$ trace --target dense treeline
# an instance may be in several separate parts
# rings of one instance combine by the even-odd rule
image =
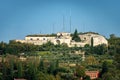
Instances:
[[[32,44],[23,43],[12,41],[11,40],[8,44],[3,42],[0,43],[0,46],[1,54],[7,54],[5,53],[17,55],[19,53],[26,52],[37,51],[38,50],[38,46],[36,46]]]
[[[72,52],[76,50],[79,51],[77,50],[82,50],[86,51],[86,54],[90,54],[89,53],[101,55],[106,53],[107,52],[107,48],[106,45],[102,44],[104,45],[99,45],[94,47],[88,46],[90,45],[85,45],[85,47],[81,48],[83,47],[72,47],[70,48],[66,45],[68,44],[63,44],[59,45],[61,44],[55,45],[53,43],[49,42],[45,44],[41,45],[35,45],[26,43],[22,43],[13,41],[10,41],[8,44],[3,42],[0,43],[0,54],[8,54],[6,53],[11,54],[18,55],[20,53],[37,52],[35,51],[48,51],[61,52],[65,53]]]
[[[82,77],[86,80],[86,78],[88,79],[85,74],[85,68],[80,66],[81,65],[77,65],[76,67],[74,67],[75,69],[73,73],[70,72],[72,71],[68,68],[62,67],[59,66],[59,60],[49,61],[45,61],[47,60],[37,57],[29,57],[29,59],[25,61],[21,61],[17,56],[11,55],[6,55],[6,57],[4,56],[2,56],[2,61],[0,67],[0,80],[13,80],[15,78],[24,78],[28,80],[73,80],[80,79]]]
[[[0,54],[4,54],[9,53],[7,54],[12,54],[16,55],[20,53],[32,52],[39,51],[54,51],[58,50],[62,51],[64,49],[68,49],[68,46],[66,44],[58,45],[54,45],[53,43],[49,42],[45,44],[41,45],[40,46],[26,43],[22,43],[13,41],[10,41],[8,44],[3,42],[0,43]]]

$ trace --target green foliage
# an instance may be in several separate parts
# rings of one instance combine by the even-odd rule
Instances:
[[[14,79],[14,61],[15,60],[11,59],[10,64],[10,79]]]
[[[2,63],[2,73],[3,75],[1,80],[7,80],[7,65],[4,63]]]
[[[108,41],[109,44],[108,49],[108,53],[112,55],[114,55],[120,53],[120,38],[118,37],[113,37],[115,38],[110,38]]]
[[[91,76],[85,76],[84,80],[91,80],[90,77]]]
[[[104,44],[100,44],[102,45],[94,46],[95,47],[87,45],[83,48],[86,52],[87,54],[91,54],[89,53],[93,54],[102,55],[106,53],[107,53],[107,46]]]
[[[7,44],[2,41],[0,44],[0,54],[5,54],[6,52],[6,50]]]
[[[38,67],[39,71],[44,72],[45,72],[44,69],[45,71],[44,66],[44,64],[43,59],[40,59],[40,62]]]
[[[107,41],[109,42],[108,49],[106,45],[100,45],[93,47],[92,44],[92,37],[91,40],[91,46],[86,44],[84,48],[80,47],[74,47],[70,48],[65,44],[61,44],[55,45],[50,42],[47,43],[40,46],[37,46],[32,44],[28,44],[11,41],[7,44],[3,42],[0,42],[0,53],[5,54],[7,55],[2,56],[2,59],[0,63],[0,80],[11,80],[15,77],[16,78],[25,78],[28,80],[71,80],[80,79],[80,77],[83,77],[84,80],[91,80],[88,78],[90,77],[85,75],[85,69],[90,70],[100,70],[101,74],[99,80],[119,80],[120,78],[120,38],[115,36],[116,37],[112,37]],[[85,55],[86,53],[88,54],[84,56],[86,57],[84,62],[81,62],[81,55],[75,54],[74,55],[75,51],[79,51],[77,50],[81,50],[85,51]],[[19,53],[25,53],[26,59],[27,57],[26,61],[20,61],[18,55],[20,56]],[[27,59],[30,57],[34,57],[36,56],[41,56],[40,58],[41,60],[40,61],[38,60],[34,61],[34,58]],[[15,56],[9,57],[8,56],[6,53],[14,54],[17,55],[17,58],[13,57]],[[71,67],[70,64],[75,64],[73,63],[77,63],[79,64],[75,67],[76,66]],[[90,57],[88,56],[94,56],[92,57],[88,58]],[[73,74],[76,73],[76,76]],[[30,56],[26,56],[26,54],[28,55]],[[81,64],[81,66],[78,65]],[[92,46],[92,50],[91,48]]]
[[[109,68],[108,64],[105,60],[105,62],[103,62],[102,67],[101,75],[103,75],[103,74],[108,72],[108,68]]]
[[[23,67],[21,62],[19,62],[17,66],[17,78],[22,78],[23,76]]]
[[[95,54],[101,55],[106,53],[105,52],[107,51],[107,49],[106,45],[102,44],[102,45],[95,46],[93,52]]]
[[[120,54],[116,54],[114,58],[115,62],[113,63],[115,64],[117,69],[120,70]]]
[[[76,68],[76,76],[79,78],[83,77],[81,78],[85,77],[85,68],[82,66],[77,65]]]
[[[46,42],[48,43],[42,45],[39,47],[39,51],[49,51],[53,49],[54,48],[54,44],[49,41],[50,42]]]
[[[27,52],[38,51],[38,46],[31,44],[23,43],[12,41],[10,41],[8,45],[6,47],[6,53],[17,55],[20,53]]]
[[[91,41],[91,47],[92,49],[94,45],[94,41],[92,36]]]
[[[77,29],[76,29],[72,37],[72,41],[73,40],[77,42],[80,42],[81,40],[79,36],[78,35]]]
[[[2,80],[2,78],[3,74],[0,72],[0,80]]]
[[[48,68],[48,73],[51,74],[56,75],[59,71],[59,61],[57,60],[55,61],[50,62],[50,66]]]
[[[115,34],[111,34],[110,37],[110,39],[116,38]]]
[[[118,70],[112,69],[110,70],[106,73],[102,75],[102,80],[119,80],[120,78],[120,71]]]
[[[54,45],[53,43],[49,42],[47,42],[47,43],[40,46],[39,47],[39,51],[63,51],[63,49],[68,49],[68,46],[65,44],[60,44]]]
[[[36,80],[49,80],[48,76],[45,74],[41,72],[40,71],[37,75],[37,77],[38,79]]]
[[[54,61],[53,63],[52,61],[48,69],[48,73],[51,74],[56,75],[56,73],[54,73],[55,69],[56,69]]]
[[[37,68],[34,63],[29,63],[28,68],[27,66],[27,70],[25,74],[25,75],[28,80],[38,80],[37,73],[38,75],[38,71]]]

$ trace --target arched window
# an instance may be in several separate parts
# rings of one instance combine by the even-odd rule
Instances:
[[[84,40],[86,40],[86,37],[84,37]]]
[[[33,40],[31,37],[30,40]]]
[[[60,44],[60,40],[56,40],[57,44]]]
[[[36,39],[39,40],[39,38]]]
[[[45,38],[42,39],[45,40]]]

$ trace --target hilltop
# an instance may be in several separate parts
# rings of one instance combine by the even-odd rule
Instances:
[[[69,48],[70,47],[74,47],[75,46],[80,47],[84,47],[86,45],[91,45],[91,39],[93,39],[93,46],[96,46],[102,44],[108,45],[108,43],[105,37],[97,33],[93,32],[78,33],[77,34],[80,39],[80,41],[76,41],[72,39],[74,35],[70,33],[64,32],[60,32],[56,34],[37,34],[27,35],[24,40],[14,40],[17,42],[26,43],[30,43],[36,45],[41,45],[47,43],[49,41],[56,45],[57,44],[67,44]]]

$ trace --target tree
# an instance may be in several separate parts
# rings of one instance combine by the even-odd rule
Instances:
[[[7,44],[2,41],[1,43],[0,41],[0,54],[5,54],[6,52],[6,50]]]
[[[37,76],[38,72],[36,65],[31,62],[32,63],[29,63],[26,71],[25,76],[27,79],[28,80],[39,80]]]
[[[101,55],[106,53],[104,52],[107,52],[107,48],[105,44],[102,44],[94,47],[92,52],[95,54]]]
[[[88,64],[86,65],[94,65],[98,64],[98,62],[94,56],[88,56],[87,58],[86,56],[86,61],[84,61]]]
[[[56,79],[52,76],[49,76],[49,75],[42,72],[39,72],[37,75],[37,80],[54,80]]]
[[[61,80],[61,79],[59,75],[56,75],[56,80]]]
[[[8,75],[7,69],[8,71],[8,68],[5,62],[3,62],[2,65],[2,78],[3,80],[7,80],[8,78],[7,73]]]
[[[10,78],[13,79],[14,79],[14,60],[12,58],[10,61]]]
[[[85,76],[84,80],[91,80],[90,77],[91,76],[86,75],[88,76]]]
[[[4,75],[0,72],[0,80],[4,79],[3,78],[2,76]]]
[[[112,69],[110,70],[106,73],[102,75],[102,80],[120,80],[120,71],[115,69]]]
[[[50,74],[54,74],[55,66],[54,62],[51,62],[49,67],[48,70],[49,75]]]
[[[120,54],[116,54],[114,60],[115,60],[114,65],[115,63],[116,68],[120,70]]]
[[[75,42],[80,42],[81,40],[79,36],[78,35],[77,29],[76,29],[73,35],[72,40],[77,41]]]
[[[56,60],[55,65],[56,68],[60,67],[59,66],[59,60]]]
[[[76,68],[76,75],[78,78],[82,78],[85,77],[85,68],[82,66],[77,65]]]
[[[114,80],[114,78],[113,78],[111,73],[108,72],[104,74],[103,73],[102,80]]]
[[[111,34],[110,37],[111,39],[116,38],[115,34]]]
[[[102,75],[108,72],[108,65],[107,61],[104,61],[102,65],[102,70],[100,74],[100,77],[102,77]]]
[[[40,59],[40,64],[39,62],[38,70],[42,72],[45,72],[43,59]]]
[[[23,70],[22,63],[20,62],[18,62],[17,69],[17,76],[18,78],[22,78],[23,76]]]
[[[91,47],[92,49],[94,45],[94,41],[92,36],[91,41]]]

